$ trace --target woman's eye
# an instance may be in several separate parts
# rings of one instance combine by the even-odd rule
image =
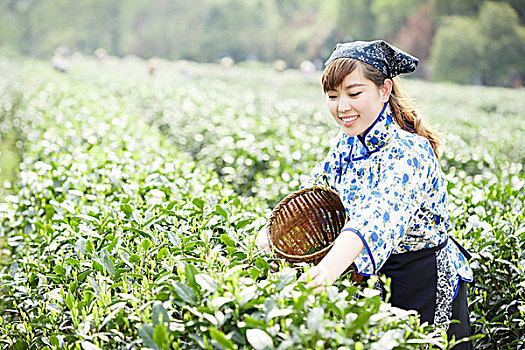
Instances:
[[[331,99],[336,99],[337,97],[337,95],[328,95],[328,98]]]
[[[358,93],[352,93],[348,95],[353,98],[354,97],[356,97],[362,93],[360,92],[356,92]]]

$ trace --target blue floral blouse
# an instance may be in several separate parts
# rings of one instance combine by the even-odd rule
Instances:
[[[422,136],[402,130],[394,121],[389,105],[385,104],[384,108],[372,126],[362,135],[350,137],[342,132],[338,135],[336,144],[330,150],[326,158],[313,169],[310,181],[301,187],[327,184],[339,193],[349,218],[345,228],[355,232],[363,241],[365,248],[354,262],[357,271],[363,275],[374,275],[392,254],[435,247],[446,241],[448,237],[449,217],[447,206],[447,184],[438,161],[428,140]],[[449,239],[444,249],[447,257],[439,268],[447,271],[448,285],[456,293],[460,278],[466,281],[472,281],[472,272],[465,257],[454,242]]]

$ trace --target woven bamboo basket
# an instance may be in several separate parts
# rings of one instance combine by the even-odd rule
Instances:
[[[278,258],[282,258],[291,263],[297,263],[304,262],[317,264],[328,252],[347,221],[346,212],[337,192],[325,187],[311,187],[294,192],[283,199],[273,210],[268,222],[267,231],[270,244]],[[360,281],[363,277],[356,273],[353,267],[349,267],[346,272],[350,272],[352,281]]]
[[[301,189],[287,196],[274,208],[268,222],[267,231],[270,243],[278,257],[283,258],[290,262],[309,262],[318,263],[327,253],[346,222],[346,213],[343,205],[337,193],[331,189],[319,187]]]

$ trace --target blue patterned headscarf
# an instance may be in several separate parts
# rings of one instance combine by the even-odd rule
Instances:
[[[389,44],[382,40],[374,41],[357,41],[345,43],[338,43],[331,55],[325,63],[326,67],[333,61],[339,58],[353,58],[369,64],[381,71],[389,78],[396,76],[402,73],[414,72],[419,61],[416,57],[412,56],[401,50]]]

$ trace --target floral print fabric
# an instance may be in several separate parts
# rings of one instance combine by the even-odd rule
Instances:
[[[395,122],[389,107],[387,103],[372,126],[362,135],[351,137],[341,132],[326,158],[313,169],[311,179],[303,187],[315,185],[327,185],[338,192],[346,210],[349,219],[343,230],[351,230],[360,236],[365,247],[354,263],[358,273],[365,275],[376,274],[391,254],[400,253],[434,247],[446,241],[448,237],[449,217],[447,206],[447,184],[437,159],[428,140],[421,136],[402,130]],[[457,290],[459,278],[472,282],[472,272],[465,257],[451,239],[443,250],[448,254],[447,266],[440,266],[449,272],[449,280],[453,290]]]

